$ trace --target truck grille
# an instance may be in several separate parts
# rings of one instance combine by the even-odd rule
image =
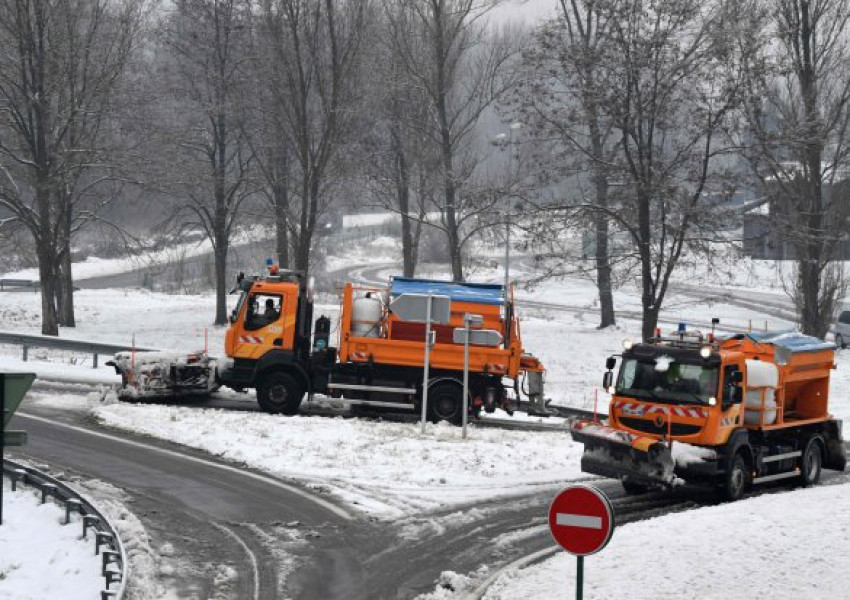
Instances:
[[[666,422],[659,426],[655,425],[654,421],[627,417],[620,417],[619,421],[625,426],[635,430],[647,433],[661,435],[667,434],[668,428]],[[673,423],[670,429],[672,436],[679,436],[692,435],[700,432],[701,427],[697,425],[693,425]]]

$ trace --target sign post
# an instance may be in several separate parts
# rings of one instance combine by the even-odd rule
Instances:
[[[423,377],[421,416],[421,433],[424,434],[426,430],[427,409],[428,399],[430,356],[433,343],[431,328],[431,316],[433,304],[433,296],[429,295],[427,298],[427,304],[425,338]]]
[[[449,323],[451,314],[451,298],[445,295],[421,294],[401,294],[392,301],[389,309],[403,321],[426,323],[425,338],[422,398],[421,425],[421,433],[425,433],[427,415],[428,385],[430,361],[430,351],[434,344],[434,334],[431,330],[431,323],[445,325]]]
[[[469,376],[469,360],[470,328],[473,326],[479,326],[483,324],[483,317],[480,315],[464,313],[464,328],[462,332],[464,347],[464,364],[463,387],[462,422],[462,439],[466,439],[467,435],[468,414]],[[454,340],[457,344],[457,331]]]
[[[606,546],[612,536],[615,525],[613,507],[603,492],[591,486],[575,485],[564,489],[553,501],[549,509],[548,519],[551,533],[556,542],[569,553],[577,556],[576,600],[583,600],[583,562],[584,556],[596,553]]]
[[[4,458],[4,449],[6,445],[21,445],[26,442],[26,433],[21,431],[6,431],[7,426],[13,414],[17,409],[21,401],[35,378],[35,373],[0,373],[0,407],[2,407],[2,425],[0,429],[0,526],[3,522],[3,471],[2,466]]]

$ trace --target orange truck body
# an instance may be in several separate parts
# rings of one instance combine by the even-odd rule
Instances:
[[[393,311],[392,299],[400,293],[397,289],[438,289],[452,296],[450,322],[432,325],[436,340],[430,354],[430,368],[437,390],[433,418],[459,422],[465,345],[453,342],[454,331],[463,325],[465,313],[480,315],[484,321],[477,328],[494,330],[500,333],[503,342],[493,346],[469,345],[470,404],[475,415],[482,407],[487,410],[510,404],[503,378],[511,378],[517,397],[520,391],[519,378],[526,378],[530,404],[545,413],[543,394],[543,364],[524,350],[512,296],[507,298],[501,286],[394,278],[387,287],[378,288],[347,283],[342,290],[336,347],[329,347],[330,320],[322,315],[312,326],[313,308],[311,295],[298,276],[272,273],[264,277],[238,280],[242,294],[225,337],[225,351],[231,362],[218,372],[221,383],[237,389],[256,388],[260,404],[267,412],[295,413],[304,394],[320,393],[369,405],[416,409],[421,401],[425,352],[425,324],[401,320]],[[365,334],[362,318],[358,319],[357,306],[365,301],[373,310]],[[271,319],[260,313],[265,302],[274,315]]]
[[[364,337],[355,335],[352,330],[352,310],[355,293],[385,294],[388,289],[360,286],[347,282],[342,295],[338,345],[340,362],[370,362],[376,364],[423,368],[424,362],[425,324],[403,321],[385,305],[377,336]],[[435,343],[431,351],[430,367],[437,370],[462,371],[464,363],[464,345],[453,342],[453,330],[463,327],[464,314],[476,314],[484,317],[480,328],[498,331],[506,338],[506,320],[502,306],[483,303],[454,301],[451,305],[451,318],[449,323],[432,325],[435,335]],[[469,368],[471,372],[489,373],[516,378],[524,371],[543,372],[543,366],[536,358],[524,353],[520,334],[519,321],[514,315],[511,319],[511,332],[508,343],[497,347],[471,346],[469,354]]]
[[[840,423],[828,412],[830,374],[834,367],[834,345],[800,334],[751,335],[745,334],[718,341],[686,336],[656,339],[624,350],[619,377],[613,386],[607,424],[584,420],[572,425],[573,438],[586,444],[583,471],[620,478],[631,488],[661,483],[669,485],[678,480],[708,481],[725,490],[731,489],[730,475],[743,463],[744,469],[742,486],[798,476],[806,484],[817,480],[821,467],[843,470],[846,462]],[[651,387],[639,370],[661,363],[668,382]],[[690,373],[690,380],[676,379],[665,372]],[[686,444],[677,455],[688,454],[687,460],[676,459],[676,444]],[[606,375],[606,384],[613,383],[611,375]],[[732,496],[739,496],[741,490],[733,490]]]

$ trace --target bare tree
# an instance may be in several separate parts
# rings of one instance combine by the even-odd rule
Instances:
[[[319,216],[325,211],[331,199],[327,189],[344,162],[338,151],[350,138],[359,117],[357,108],[360,97],[360,50],[369,21],[366,17],[369,6],[368,0],[348,0],[344,2],[329,0],[263,0],[261,4],[263,23],[260,43],[267,44],[271,55],[269,81],[273,93],[267,96],[273,104],[266,109],[280,126],[283,145],[277,149],[276,168],[282,170],[285,157],[287,188],[292,194],[283,201],[295,251],[292,263],[297,270],[308,273],[314,233]]]
[[[71,236],[92,213],[82,214],[75,203],[89,190],[104,179],[109,164],[101,130],[115,90],[140,31],[144,6],[140,0],[109,2],[98,0],[1,0],[0,5],[0,204],[28,229],[35,241],[42,292],[42,332],[49,335],[58,335],[57,297],[62,298],[64,324],[74,325],[70,263]]]
[[[624,184],[613,193],[607,213],[630,238],[640,275],[643,339],[652,337],[673,274],[687,246],[695,247],[720,225],[713,210],[725,185],[719,157],[728,150],[721,135],[739,104],[742,89],[741,48],[734,44],[736,30],[749,22],[738,20],[741,3],[733,2],[707,5],[697,0],[663,0],[648,3],[640,0],[609,0],[600,6],[609,25],[604,48],[604,77],[598,89],[605,89],[604,107],[619,137],[614,171]]]
[[[391,42],[374,45],[371,49],[371,63],[375,65],[371,88],[380,91],[373,96],[373,104],[366,110],[375,117],[364,140],[367,157],[364,164],[367,187],[375,204],[398,215],[400,219],[403,272],[406,277],[414,277],[419,256],[419,243],[423,230],[427,225],[427,212],[434,207],[434,194],[440,170],[437,148],[429,136],[423,132],[423,124],[428,122],[429,103],[406,71],[400,67]],[[380,39],[387,41],[383,34]]]
[[[400,66],[429,103],[429,119],[421,123],[422,131],[439,150],[442,171],[441,226],[447,237],[453,278],[460,281],[464,278],[462,250],[475,227],[464,232],[464,220],[469,224],[476,222],[476,217],[488,213],[499,200],[490,194],[478,192],[462,195],[463,186],[472,176],[479,158],[470,148],[479,118],[513,83],[513,74],[506,67],[509,60],[515,53],[514,37],[505,31],[500,35],[489,34],[483,19],[496,3],[477,0],[400,0],[385,11],[390,27],[394,54]]]
[[[564,230],[589,225],[593,231],[594,274],[600,301],[600,328],[615,324],[615,316],[612,289],[612,260],[609,249],[609,238],[611,234],[609,192],[616,149],[616,132],[603,107],[606,97],[604,86],[604,45],[608,40],[608,15],[596,0],[560,0],[558,16],[537,29],[532,41],[523,52],[524,75],[522,84],[513,89],[505,104],[525,124],[533,143],[534,158],[530,163],[535,173],[539,189],[561,185],[566,180],[583,196],[576,207],[576,198],[561,194],[556,202],[537,203],[536,236],[547,241],[550,248],[545,254],[547,277],[584,271],[582,258],[587,254],[587,248],[576,248]],[[553,208],[561,215],[556,219]]]
[[[803,332],[820,337],[825,336],[845,286],[838,253],[842,240],[846,239],[850,205],[848,178],[850,166],[850,48],[848,44],[850,7],[844,0],[779,0],[759,6],[770,17],[771,25],[762,41],[761,53],[748,63],[747,133],[745,153],[773,203],[773,222],[780,234],[793,247],[796,263],[796,281],[794,293]]]
[[[176,134],[171,139],[172,145],[179,149],[173,160],[173,190],[188,200],[183,206],[193,215],[185,224],[201,228],[212,243],[215,261],[216,306],[215,325],[226,324],[227,260],[232,236],[244,203],[250,195],[249,172],[254,156],[246,138],[244,100],[247,84],[249,36],[252,25],[251,3],[247,0],[180,0],[165,26],[165,43],[174,51],[176,65],[173,91],[175,104],[169,124]]]

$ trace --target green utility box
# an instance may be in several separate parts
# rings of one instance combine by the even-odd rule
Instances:
[[[35,374],[31,373],[4,373],[0,372],[0,391],[3,409],[3,430],[5,430],[12,416],[19,406],[21,401],[35,379]]]
[[[36,375],[32,373],[0,373],[0,405],[3,411],[3,422],[0,431],[0,526],[3,522],[3,455],[5,446],[20,446],[26,444],[26,431],[6,431],[9,421],[32,384]]]

